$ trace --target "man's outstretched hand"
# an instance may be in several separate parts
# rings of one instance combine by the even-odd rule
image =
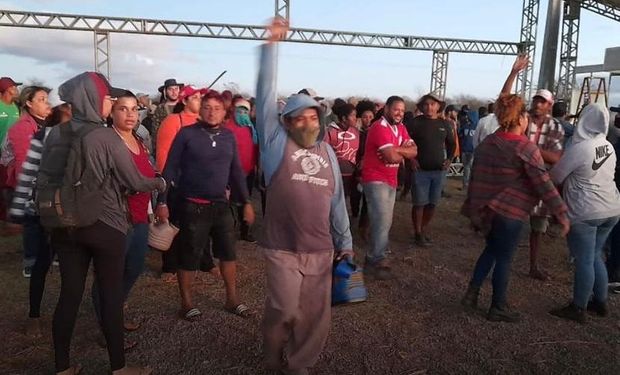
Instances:
[[[519,54],[521,55],[518,55],[513,65],[512,70],[514,72],[519,72],[527,68],[528,65],[530,61],[528,56],[524,54]]]
[[[270,25],[267,26],[267,30],[270,32],[269,41],[272,42],[276,42],[282,40],[286,37],[287,33],[289,30],[289,24],[287,20],[281,17],[275,17],[272,21]]]

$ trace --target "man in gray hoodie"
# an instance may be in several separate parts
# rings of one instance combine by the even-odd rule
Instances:
[[[125,91],[111,87],[103,75],[87,71],[62,84],[59,89],[59,97],[65,102],[71,104],[73,117],[69,123],[63,124],[73,132],[81,131],[87,127],[94,128],[82,137],[83,177],[96,182],[101,192],[101,209],[97,223],[85,227],[52,229],[51,244],[59,256],[61,280],[60,297],[53,317],[53,338],[57,374],[76,375],[80,369],[79,365],[71,366],[69,358],[71,339],[83,293],[87,274],[92,259],[101,297],[102,328],[106,341],[113,374],[150,374],[150,368],[131,367],[125,366],[123,322],[123,280],[126,235],[129,227],[126,199],[127,191],[165,191],[166,184],[162,178],[146,178],[137,169],[120,136],[113,128],[103,128],[103,120],[109,116],[115,95]],[[45,142],[40,173],[44,170],[47,158],[57,158],[61,138],[61,127],[54,127]]]
[[[571,224],[567,240],[569,249],[575,260],[575,272],[572,301],[567,307],[551,310],[552,315],[582,323],[586,322],[585,309],[595,312],[599,316],[607,316],[608,276],[603,257],[603,248],[607,238],[620,217],[620,194],[614,181],[616,158],[614,147],[606,138],[609,125],[609,111],[601,104],[590,104],[584,108],[570,144],[559,161],[550,172],[553,182],[563,186],[563,197],[568,207],[568,214]]]
[[[334,151],[323,139],[324,127],[320,122],[322,111],[319,103],[306,94],[291,95],[279,117],[276,101],[276,42],[286,36],[288,25],[283,19],[275,19],[270,28],[271,34],[268,44],[262,46],[257,89],[257,127],[260,143],[261,158],[267,191],[267,204],[262,237],[259,242],[265,256],[267,277],[265,310],[263,328],[265,362],[267,367],[288,374],[307,374],[309,368],[315,364],[326,342],[331,319],[331,286],[333,261],[346,255],[352,256],[352,242],[339,167]]]

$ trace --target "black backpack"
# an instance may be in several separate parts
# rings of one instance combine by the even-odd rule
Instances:
[[[75,130],[73,122],[58,125],[59,135],[52,139],[50,136],[45,144],[36,183],[36,203],[41,224],[48,229],[55,228],[82,227],[92,225],[98,220],[103,209],[102,200],[103,189],[101,183],[96,180],[93,173],[84,161],[83,152],[83,137],[102,125],[88,123]]]

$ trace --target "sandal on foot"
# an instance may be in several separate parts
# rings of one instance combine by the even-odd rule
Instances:
[[[124,352],[128,352],[129,351],[138,345],[138,341],[129,340],[125,338],[124,341],[123,346]],[[96,338],[96,342],[99,347],[104,349],[107,348],[106,338],[102,335],[100,335]]]
[[[202,315],[201,311],[196,308],[189,308],[191,309],[181,311],[181,318],[187,321],[192,322],[197,321],[200,317]]]
[[[176,283],[177,281],[177,275],[173,273],[165,272],[166,273],[162,273],[160,277],[160,280],[165,283]]]
[[[225,307],[225,310],[230,313],[238,316],[244,318],[248,318],[252,316],[252,312],[248,306],[242,303],[241,303],[236,306],[231,308],[229,308]]]
[[[81,373],[82,367],[80,364],[76,364],[65,370],[60,372],[57,372],[56,375],[77,375]]]

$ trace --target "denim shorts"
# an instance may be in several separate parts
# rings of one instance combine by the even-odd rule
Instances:
[[[413,171],[412,180],[413,186],[412,191],[413,195],[412,200],[414,206],[422,206],[431,205],[436,206],[440,200],[446,177],[446,171],[444,170],[426,171],[422,170]]]

